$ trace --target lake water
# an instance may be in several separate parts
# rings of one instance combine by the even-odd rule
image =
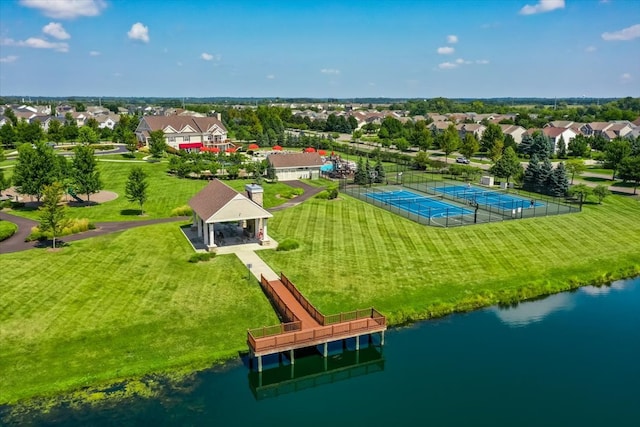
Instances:
[[[21,420],[21,424],[74,426],[78,425],[105,426],[125,425],[254,426],[296,425],[313,426],[403,426],[407,425],[460,426],[479,425],[502,426],[640,426],[640,277],[600,288],[588,287],[507,308],[495,307],[388,331],[382,352],[375,342],[357,352],[333,347],[333,354],[326,361],[320,356],[298,357],[293,368],[285,359],[283,367],[267,370],[260,376],[249,371],[243,360],[224,370],[202,372],[182,389],[151,400],[133,399],[112,408],[74,410],[59,407],[46,415],[34,415]],[[270,366],[277,366],[277,360],[273,358]]]

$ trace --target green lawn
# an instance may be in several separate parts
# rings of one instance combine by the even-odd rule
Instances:
[[[586,206],[582,213],[447,229],[425,227],[373,206],[341,194],[339,201],[313,200],[281,212],[270,221],[270,232],[276,240],[292,237],[300,242],[300,249],[293,252],[263,251],[259,253],[275,271],[283,271],[322,312],[330,313],[374,306],[390,316],[393,322],[424,318],[458,309],[465,309],[557,291],[596,280],[640,273],[640,205],[637,200],[615,196],[608,197],[601,206]]]
[[[595,165],[591,165],[593,166],[587,166],[587,172],[596,173],[611,176],[613,172],[613,170],[611,169],[607,169],[600,167],[602,166]]]
[[[186,204],[190,198],[207,185],[208,181],[204,180],[180,179],[167,174],[167,165],[162,163],[134,162],[98,162],[104,184],[104,190],[112,191],[118,194],[118,198],[112,201],[89,207],[76,207],[68,209],[68,216],[75,218],[86,218],[94,222],[103,221],[113,221],[136,220],[169,217],[173,209]],[[148,200],[144,206],[145,217],[139,216],[139,206],[135,203],[129,202],[125,196],[125,187],[129,172],[134,166],[140,166],[149,175]],[[278,198],[275,194],[290,192],[290,187],[283,183],[270,184],[265,182],[264,206],[268,208],[286,202],[285,198]],[[15,214],[37,220],[38,211],[25,209],[14,211]],[[237,190],[243,190],[245,184],[252,180],[224,181]]]
[[[14,223],[7,221],[0,220],[0,242],[10,237],[17,231],[17,227]]]
[[[207,263],[187,264],[191,249],[175,224],[159,224],[77,242],[59,251],[35,250],[1,255],[0,298],[0,404],[158,371],[202,367],[245,349],[246,328],[277,323],[276,315],[256,284],[247,284],[245,267],[233,256],[220,256]],[[336,200],[311,199],[298,206],[275,213],[268,229],[275,239],[296,238],[301,248],[288,252],[258,251],[275,271],[283,271],[321,311],[327,314],[374,306],[396,323],[526,298],[640,273],[640,202],[631,198],[609,196],[601,206],[586,206],[582,213],[447,229],[425,227],[343,194]]]
[[[77,242],[57,252],[35,250],[1,255],[0,297],[0,405],[33,396],[53,393],[107,381],[188,366],[199,368],[209,366],[213,361],[237,355],[238,351],[246,350],[246,332],[248,328],[277,323],[277,318],[257,284],[247,282],[247,269],[234,255],[220,256],[208,262],[193,264],[186,262],[193,251],[175,223],[137,228],[123,232]]]

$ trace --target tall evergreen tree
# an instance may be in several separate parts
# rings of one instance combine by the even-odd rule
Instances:
[[[553,170],[553,166],[548,158],[545,158],[542,163],[540,167],[540,171],[536,181],[535,187],[535,191],[541,193],[548,193],[550,188],[554,186],[553,180],[556,178],[552,176]]]
[[[540,166],[537,155],[533,155],[530,160],[528,165],[524,173],[523,184],[523,188],[528,191],[536,191],[536,187],[540,173]]]
[[[354,183],[358,185],[365,185],[367,182],[368,177],[367,176],[367,171],[365,168],[365,166],[362,158],[359,158],[357,164],[356,173],[355,171],[354,178]]]
[[[384,168],[381,159],[378,157],[376,164],[374,169],[376,173],[376,176],[374,181],[377,183],[381,183],[385,182],[386,178],[386,176]]]
[[[507,183],[509,183],[510,178],[517,175],[522,172],[522,167],[518,158],[515,152],[512,147],[508,147],[504,153],[490,169],[491,173],[498,177],[505,178],[507,179]]]
[[[568,175],[564,163],[560,162],[556,168],[552,172],[550,180],[550,185],[548,188],[550,195],[558,197],[562,197],[568,195],[569,184]]]
[[[548,137],[541,132],[534,132],[532,143],[530,149],[530,154],[533,155],[535,154],[540,160],[548,159],[551,155],[552,152],[551,143]]]
[[[567,146],[563,137],[562,135],[559,141],[558,140],[557,156],[558,158],[563,159],[567,158]]]

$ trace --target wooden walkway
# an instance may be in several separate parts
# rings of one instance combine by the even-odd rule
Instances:
[[[278,311],[284,323],[277,325],[249,330],[247,340],[252,357],[258,357],[258,371],[262,370],[262,356],[288,351],[293,364],[293,353],[295,349],[324,345],[323,355],[327,357],[327,343],[349,338],[356,338],[356,350],[359,350],[359,337],[375,333],[381,333],[381,345],[384,345],[384,332],[386,328],[386,319],[382,314],[372,308],[326,316],[318,311],[282,273],[279,280],[267,280],[263,275],[260,282],[264,291]]]

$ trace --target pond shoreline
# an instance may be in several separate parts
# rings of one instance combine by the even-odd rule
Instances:
[[[98,406],[111,406],[132,398],[150,398],[159,396],[174,388],[181,388],[184,383],[202,371],[214,369],[222,372],[243,363],[242,359],[247,353],[246,349],[230,350],[228,356],[209,361],[206,365],[197,363],[184,365],[180,367],[123,378],[117,378],[85,387],[61,391],[51,395],[37,396],[6,403],[0,404],[0,416],[4,413],[11,417],[37,412],[47,413],[53,409],[61,407],[79,408],[87,405]],[[458,305],[444,307],[444,311],[429,311],[427,316],[388,324],[392,328],[399,328],[424,321],[442,318],[449,315],[466,313],[494,306],[516,305],[520,303],[543,298],[555,294],[574,291],[585,286],[609,286],[614,282],[621,280],[632,280],[640,276],[640,266],[631,266],[627,270],[608,274],[585,281],[568,280],[565,287],[546,292],[536,293],[526,287],[520,288],[522,298],[514,299],[519,295],[511,295],[502,300],[491,299],[490,304],[488,299],[478,299],[466,302],[462,301]]]

